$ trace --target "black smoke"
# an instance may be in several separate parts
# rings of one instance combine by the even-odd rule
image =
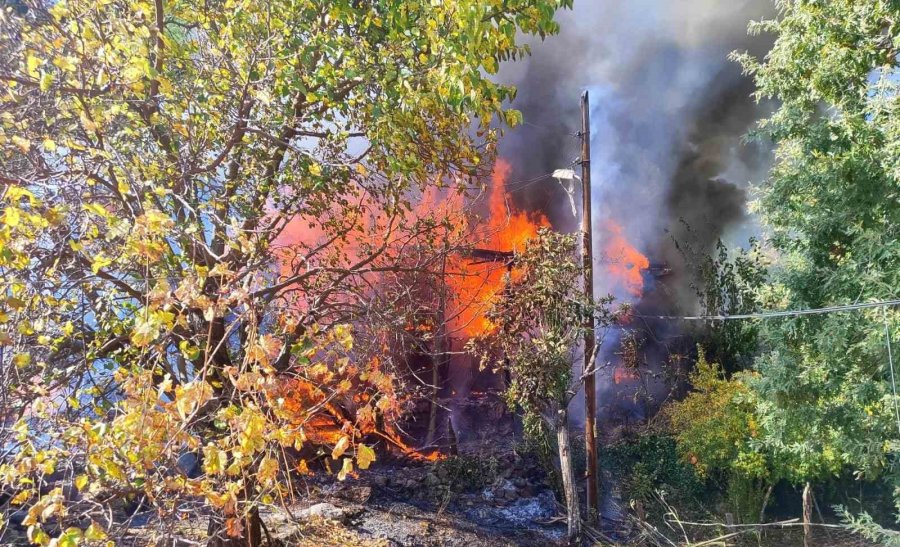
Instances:
[[[771,159],[766,143],[748,142],[744,137],[770,109],[753,100],[753,83],[727,55],[737,49],[763,56],[771,44],[770,36],[748,36],[748,22],[776,15],[771,0],[581,0],[571,12],[561,12],[561,35],[531,43],[533,55],[524,62],[506,65],[500,79],[518,86],[518,95],[513,105],[524,113],[525,125],[509,132],[501,142],[500,154],[513,164],[512,181],[528,180],[572,164],[581,151],[574,135],[580,128],[579,93],[589,89],[591,98],[595,247],[602,247],[604,221],[611,220],[622,227],[627,238],[654,262],[667,263],[675,272],[667,282],[671,299],[657,302],[669,312],[691,311],[693,291],[674,240],[700,250],[710,249],[720,237],[739,244],[757,229],[747,210],[749,184],[763,180]],[[542,210],[559,230],[575,230],[578,225],[563,189],[553,180],[518,187],[512,197],[522,208]],[[598,263],[598,287],[608,286]]]
[[[620,226],[627,239],[653,263],[666,264],[673,272],[661,280],[648,276],[645,294],[638,299],[622,293],[604,273],[602,252],[595,251],[595,276],[599,294],[610,292],[643,313],[676,314],[697,312],[697,300],[690,268],[675,243],[702,252],[711,250],[720,237],[732,245],[742,244],[759,230],[748,209],[749,185],[763,181],[772,159],[767,143],[748,142],[745,135],[771,111],[770,106],[755,102],[753,81],[727,56],[738,49],[762,57],[771,46],[771,36],[748,36],[748,22],[776,16],[772,0],[576,0],[574,11],[561,14],[562,34],[531,44],[533,55],[526,61],[505,66],[500,79],[518,86],[518,95],[513,105],[524,113],[525,124],[507,133],[498,152],[513,165],[513,198],[520,207],[544,212],[558,230],[575,231],[579,224],[560,185],[552,180],[520,186],[514,182],[528,180],[571,165],[581,152],[575,134],[580,128],[580,93],[586,88],[591,94],[594,250],[602,249],[609,220]],[[646,324],[644,362],[652,375],[660,372],[662,362],[673,353],[671,341],[681,335],[678,324],[660,322]],[[611,418],[623,412],[643,412],[625,400],[633,394],[613,384],[610,370],[598,381],[601,405],[612,402],[602,413]],[[627,333],[619,330],[606,339],[602,359],[614,364],[621,359],[621,340]],[[644,387],[658,395],[666,389],[661,378]]]

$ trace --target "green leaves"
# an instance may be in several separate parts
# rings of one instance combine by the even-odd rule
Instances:
[[[522,407],[527,414],[537,417],[552,404],[566,404],[574,381],[571,375],[571,364],[576,346],[583,336],[587,313],[596,313],[604,322],[606,299],[595,307],[578,289],[582,272],[576,257],[576,236],[564,235],[542,229],[517,257],[515,274],[507,280],[503,298],[494,302],[486,317],[496,328],[487,335],[472,341],[470,349],[481,357],[483,365],[495,368],[509,367],[513,381],[506,394],[510,401]]]
[[[900,224],[900,207],[895,194],[900,183],[897,155],[900,145],[895,21],[900,17],[897,3],[842,0],[831,2],[781,2],[781,17],[754,27],[776,34],[776,43],[767,58],[758,61],[746,55],[733,55],[755,79],[760,97],[777,99],[780,108],[762,124],[762,132],[776,143],[776,161],[769,182],[762,187],[760,211],[773,237],[772,244],[779,255],[774,267],[775,279],[762,293],[761,307],[804,308],[895,298],[900,281],[900,246],[895,228]],[[828,477],[837,472],[854,470],[872,477],[882,474],[895,451],[886,447],[899,436],[890,412],[892,397],[886,364],[884,321],[895,331],[896,313],[889,309],[887,314],[860,312],[766,322],[759,333],[767,351],[756,361],[759,374],[746,380],[756,395],[761,434],[758,442],[783,462],[793,480]]]

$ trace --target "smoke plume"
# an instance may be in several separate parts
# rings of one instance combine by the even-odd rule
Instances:
[[[591,109],[594,249],[602,249],[609,237],[623,237],[652,263],[668,265],[672,273],[658,282],[649,277],[643,297],[617,290],[601,253],[595,253],[595,275],[598,294],[610,293],[641,311],[669,314],[696,311],[697,301],[688,267],[674,241],[700,252],[709,251],[720,237],[730,244],[742,244],[757,228],[747,209],[749,183],[762,181],[771,161],[767,145],[745,142],[744,136],[770,109],[752,99],[753,83],[727,55],[734,50],[747,50],[760,57],[771,47],[771,36],[748,37],[748,22],[775,16],[774,2],[765,0],[576,0],[574,10],[560,14],[561,34],[532,44],[533,55],[524,62],[506,65],[500,77],[520,90],[514,106],[523,111],[526,124],[508,133],[501,143],[500,154],[513,165],[512,181],[528,180],[570,165],[581,153],[576,133],[580,128],[580,91],[590,91]],[[558,230],[570,231],[578,228],[562,186],[551,180],[523,187],[512,195],[518,206],[543,212]],[[628,402],[635,390],[620,387],[612,369],[598,379],[602,419],[622,417],[622,412],[640,418],[645,412]],[[669,354],[664,339],[678,334],[676,325],[662,322],[648,326],[653,338],[643,348],[644,361],[654,374]],[[602,360],[621,363],[624,331],[614,331],[604,342]],[[662,396],[662,379],[643,387]],[[612,234],[608,226],[621,227],[620,233]]]
[[[766,147],[744,142],[744,136],[767,110],[752,99],[753,84],[727,56],[733,50],[748,50],[759,56],[771,46],[769,37],[749,37],[746,30],[749,21],[775,15],[772,0],[581,0],[571,11],[560,14],[561,34],[532,44],[533,55],[525,62],[508,64],[500,77],[520,89],[514,106],[524,112],[526,124],[511,132],[501,144],[501,154],[514,165],[513,180],[529,179],[571,164],[581,153],[574,133],[580,128],[579,95],[584,88],[591,93],[592,166],[595,233],[604,238],[603,222],[610,219],[623,228],[626,238],[654,262],[666,262],[674,269],[673,303],[688,309],[693,301],[683,274],[681,260],[672,243],[673,238],[701,250],[709,248],[721,236],[740,242],[753,229],[746,212],[748,182],[761,180],[770,162]],[[514,197],[522,207],[542,210],[559,229],[575,229],[577,224],[561,186],[547,181],[517,192]],[[602,289],[606,281],[598,277],[598,286]]]

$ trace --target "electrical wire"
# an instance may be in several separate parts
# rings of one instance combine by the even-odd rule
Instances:
[[[838,312],[851,311],[870,308],[885,307],[891,307],[900,305],[900,299],[852,304],[809,309],[762,312],[744,314],[722,315],[681,316],[665,315],[654,315],[640,314],[635,317],[647,319],[670,320],[706,321],[716,321],[777,318],[782,317],[792,317],[808,315],[815,315]]]
[[[898,409],[897,392],[894,367],[892,353],[891,337],[887,314],[887,307],[882,308],[883,312],[885,339],[887,349],[893,395],[893,404],[895,412],[895,417],[897,422],[898,432],[900,434],[900,409]]]

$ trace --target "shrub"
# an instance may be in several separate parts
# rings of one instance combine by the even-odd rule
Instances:
[[[703,492],[704,483],[692,467],[680,458],[675,441],[672,437],[656,434],[650,434],[623,441],[601,449],[601,464],[613,477],[621,479],[622,493],[624,500],[651,500],[657,491],[663,491],[667,493],[670,500],[694,504]]]

